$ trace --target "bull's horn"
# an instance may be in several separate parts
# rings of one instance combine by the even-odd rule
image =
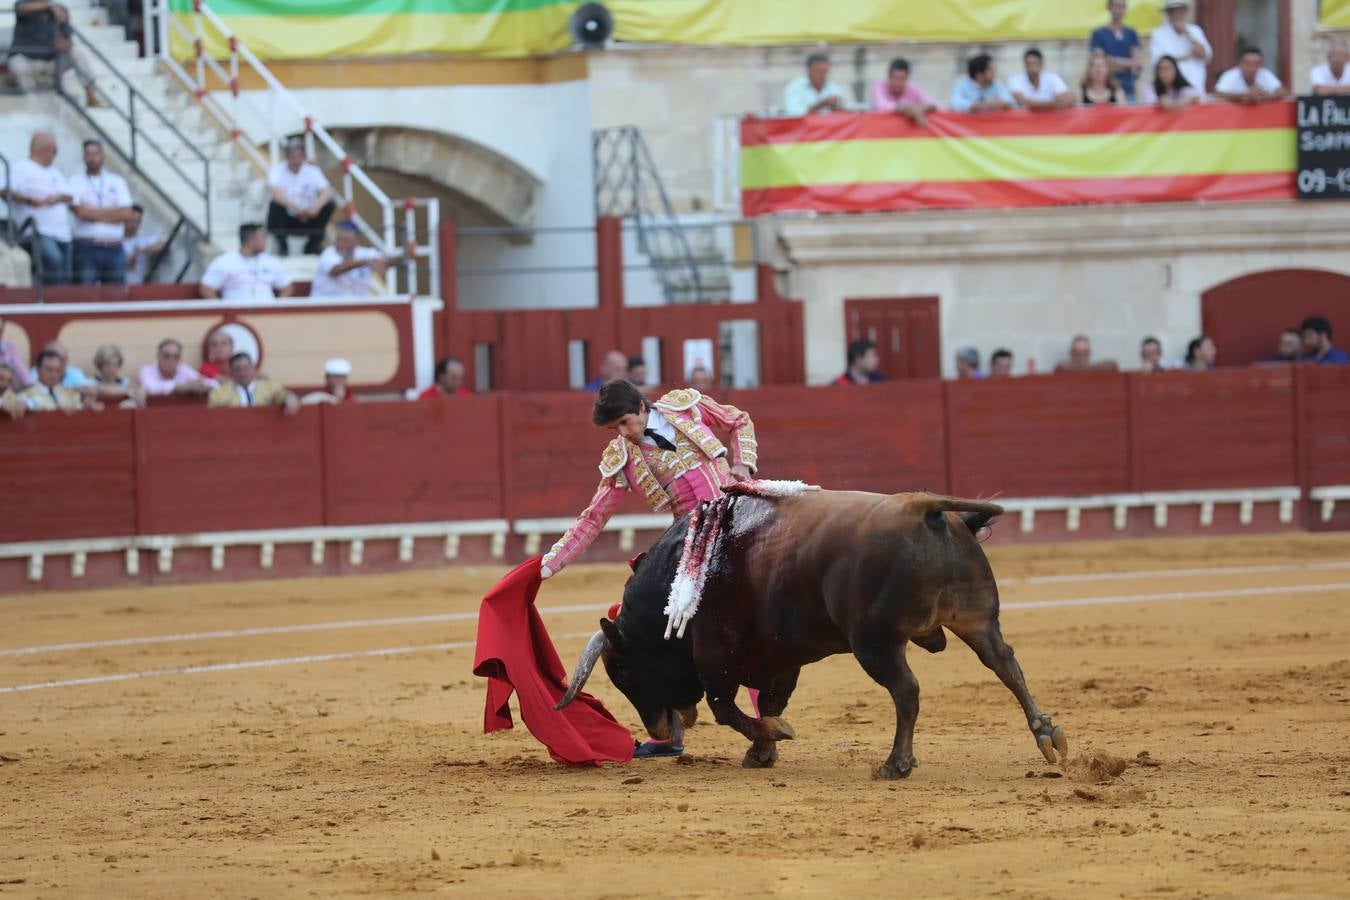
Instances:
[[[574,670],[567,690],[554,709],[561,710],[574,700],[586,683],[603,652],[610,647],[610,642],[603,630],[598,630],[588,641]]]

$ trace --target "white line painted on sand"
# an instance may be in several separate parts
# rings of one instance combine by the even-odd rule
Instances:
[[[1025,584],[1050,584],[1139,579],[1163,577],[1194,577],[1212,575],[1218,576],[1291,572],[1341,570],[1350,569],[1350,561],[1341,562],[1278,564],[1243,566],[1104,572],[998,579],[999,586]]]
[[[339,653],[193,666],[187,666],[0,687],[0,694],[4,694],[55,688],[126,681],[146,678],[276,667],[280,666],[471,648],[475,641],[455,642]],[[1001,609],[1037,609],[1205,599],[1233,598],[1285,594],[1350,591],[1350,582],[1339,583],[1187,592],[1178,592],[1024,602],[1001,604]],[[554,607],[553,611],[581,611],[603,607],[579,606],[575,607]],[[558,640],[590,637],[590,632],[557,635]]]

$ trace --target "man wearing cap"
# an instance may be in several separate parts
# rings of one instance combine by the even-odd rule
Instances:
[[[208,406],[221,408],[267,406],[281,406],[285,415],[293,415],[299,408],[299,401],[295,394],[269,379],[259,378],[252,357],[245,352],[235,353],[230,362],[230,380],[223,382],[211,392],[208,398]]]
[[[75,281],[80,284],[120,284],[126,281],[126,258],[122,243],[125,232],[125,223],[132,217],[132,198],[126,181],[119,175],[104,170],[105,154],[100,140],[89,139],[83,143],[83,158],[85,171],[72,177],[69,182],[73,199],[72,205],[75,221],[73,228],[73,267]]]
[[[1150,42],[1151,60],[1154,68],[1163,56],[1172,56],[1177,62],[1179,71],[1189,84],[1197,90],[1203,100],[1207,78],[1207,66],[1213,57],[1213,49],[1200,26],[1188,22],[1190,5],[1186,0],[1167,0],[1161,6],[1168,21],[1153,30]]]
[[[334,245],[326,248],[320,254],[310,292],[311,297],[348,297],[373,296],[387,293],[380,281],[387,270],[388,261],[374,248],[359,245],[356,228],[353,223],[345,221],[337,225]]]
[[[350,392],[348,380],[352,372],[352,365],[348,360],[340,358],[326,360],[324,368],[324,390],[312,392],[300,399],[303,405],[357,403],[357,397]]]
[[[959,379],[979,379],[985,377],[980,370],[980,356],[976,347],[966,346],[958,349],[955,355],[956,367]]]
[[[269,172],[268,183],[270,198],[267,219],[267,229],[277,237],[279,256],[288,256],[287,238],[293,234],[306,236],[304,254],[318,254],[321,249],[325,230],[335,208],[332,191],[320,168],[306,160],[304,142],[294,138],[286,145],[286,158],[276,163]]]

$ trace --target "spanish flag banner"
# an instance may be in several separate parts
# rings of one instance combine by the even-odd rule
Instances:
[[[1350,28],[1350,0],[1320,0],[1319,23],[1323,28],[1345,29]]]
[[[976,115],[932,113],[923,128],[896,114],[835,114],[783,119],[748,118],[742,121],[741,178],[743,215],[754,216],[788,211],[849,212],[1181,201],[1229,201],[1295,197],[1296,148],[1293,103],[1279,102],[1255,106],[1212,104],[1170,112],[1151,107],[1094,107],[1048,112],[1017,111]]]

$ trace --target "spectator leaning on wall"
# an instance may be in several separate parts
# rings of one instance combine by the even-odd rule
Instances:
[[[278,259],[266,253],[267,232],[260,224],[241,224],[239,231],[240,249],[224,253],[214,259],[201,278],[199,289],[204,298],[219,298],[228,301],[255,301],[290,296],[293,290],[290,279]]]
[[[384,277],[389,261],[376,249],[359,244],[356,226],[350,222],[341,222],[336,226],[335,243],[323,250],[318,259],[310,293],[313,297],[340,297],[371,296],[387,293],[380,280]]]
[[[51,341],[43,347],[44,352],[52,352],[60,362],[61,369],[60,382],[63,386],[82,393],[93,398],[97,393],[95,381],[77,366],[69,365],[69,352],[63,343],[59,341]],[[36,361],[29,373],[29,384],[38,382],[38,367]]]
[[[356,403],[358,398],[350,391],[349,378],[352,373],[352,365],[347,359],[335,358],[326,361],[324,367],[324,389],[306,394],[300,401],[302,405]]]
[[[1127,0],[1109,0],[1107,7],[1111,20],[1109,24],[1093,31],[1090,38],[1090,51],[1105,53],[1112,74],[1129,102],[1134,102],[1136,98],[1136,79],[1142,68],[1143,62],[1141,41],[1137,32],[1123,22],[1128,7]]]
[[[1018,105],[1024,108],[1037,110],[1060,109],[1075,105],[1074,96],[1064,79],[1054,72],[1045,71],[1043,55],[1038,48],[1029,48],[1024,55],[1024,72],[1015,74],[1008,79],[1008,88]]]
[[[879,370],[880,361],[875,342],[867,340],[856,340],[849,344],[847,350],[847,367],[844,373],[836,379],[835,384],[846,385],[863,385],[885,381],[885,377]]]
[[[969,113],[992,112],[1015,108],[1016,102],[1012,95],[997,79],[997,68],[988,54],[979,54],[968,61],[967,68],[968,74],[953,85],[948,106],[954,112]]]
[[[208,393],[219,385],[216,380],[204,378],[183,360],[183,344],[177,340],[170,338],[161,341],[157,347],[156,360],[143,366],[139,373],[140,385],[148,396],[167,396],[172,394],[201,396]]]
[[[62,380],[66,366],[60,353],[51,349],[44,349],[38,356],[36,363],[37,381],[18,395],[30,411],[74,411],[86,408],[97,410],[103,405],[96,400],[86,398],[80,391],[64,386]]]
[[[1168,111],[1177,110],[1203,101],[1203,94],[1182,75],[1175,58],[1166,54],[1155,63],[1153,80],[1145,82],[1141,94],[1142,101],[1149,104],[1155,103]]]
[[[280,406],[285,414],[292,415],[299,409],[300,404],[296,395],[275,382],[258,377],[254,362],[248,354],[240,352],[230,359],[231,379],[222,383],[209,393],[208,406],[225,408],[233,407]]]
[[[1302,334],[1304,354],[1300,360],[1320,364],[1350,364],[1350,358],[1344,350],[1335,347],[1332,342],[1333,334],[1332,325],[1327,318],[1320,316],[1312,316],[1305,319],[1300,326]]]
[[[1249,47],[1242,50],[1238,65],[1224,72],[1217,80],[1213,94],[1215,98],[1242,103],[1255,103],[1279,99],[1288,96],[1289,92],[1275,74],[1263,66],[1263,55],[1259,48]]]
[[[449,356],[438,360],[434,372],[434,382],[418,395],[418,399],[428,399],[443,396],[469,396],[473,392],[464,384],[465,370],[463,362],[455,356]]]
[[[1275,354],[1262,360],[1261,362],[1282,364],[1298,362],[1303,352],[1303,341],[1301,329],[1294,327],[1284,329],[1280,334]]]
[[[1162,57],[1169,56],[1175,60],[1181,75],[1203,98],[1205,94],[1208,64],[1213,57],[1212,48],[1204,32],[1199,26],[1189,22],[1190,4],[1184,0],[1169,0],[1161,5],[1168,21],[1154,29],[1150,39],[1150,57],[1155,66]]]
[[[806,73],[788,83],[784,93],[784,109],[787,116],[800,116],[846,110],[846,105],[843,92],[838,85],[829,80],[830,61],[826,53],[811,53],[806,60]]]
[[[870,98],[872,112],[894,112],[912,119],[919,126],[926,125],[926,114],[937,109],[935,102],[910,78],[910,63],[902,58],[897,58],[891,62],[887,78],[876,80],[872,85]]]
[[[1162,347],[1159,339],[1153,336],[1147,336],[1142,340],[1140,348],[1140,370],[1144,373],[1150,373],[1166,371],[1178,368],[1176,364],[1164,359]]]
[[[994,378],[1010,377],[1012,375],[1013,355],[1011,351],[1005,348],[999,348],[990,356],[989,377]]]
[[[1328,52],[1327,63],[1314,67],[1310,74],[1310,82],[1312,93],[1319,95],[1333,95],[1350,94],[1350,51],[1350,47],[1344,39],[1337,39],[1332,41]]]

